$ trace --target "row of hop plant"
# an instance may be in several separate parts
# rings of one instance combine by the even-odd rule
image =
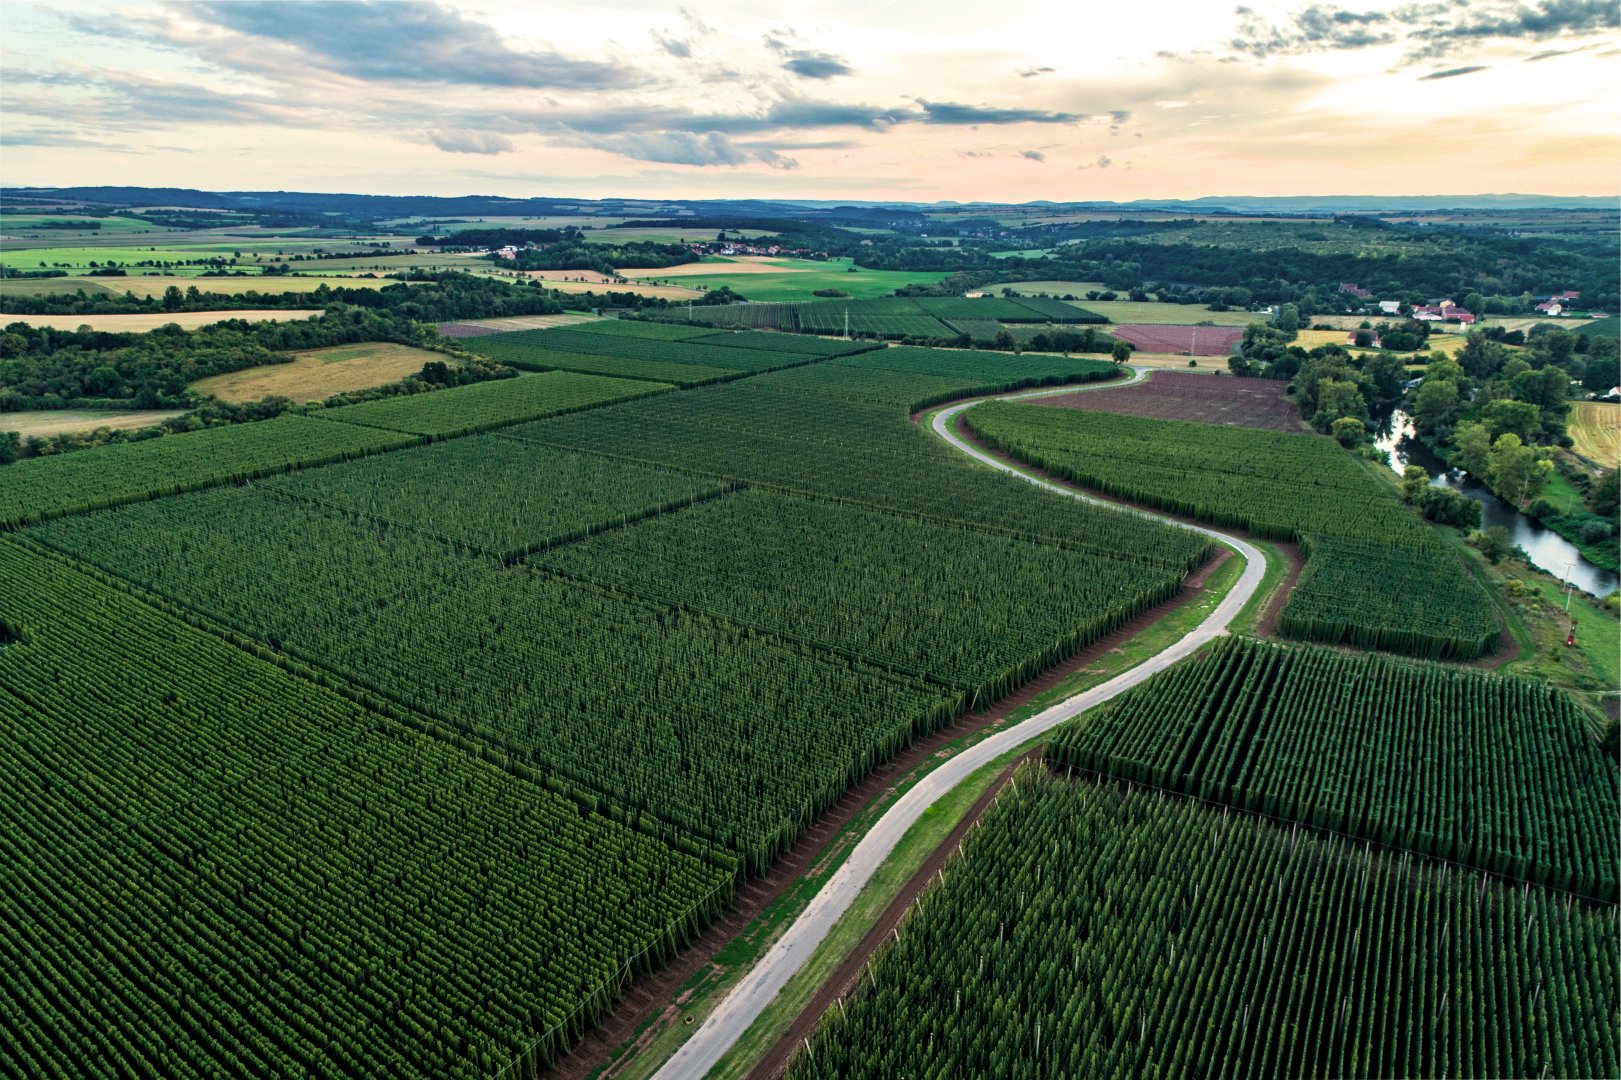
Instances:
[[[1031,764],[1022,769],[843,999],[829,1010],[786,1067],[790,1080],[826,1077],[1311,1076],[1604,1076],[1621,1068],[1621,945],[1614,914],[1544,890],[1519,887],[1127,785],[1068,781]]]
[[[417,733],[49,556],[8,540],[0,543],[9,642],[0,651],[0,775],[5,776],[6,869],[0,880],[0,1015],[7,1018],[0,1073],[39,1076],[129,1073],[172,1076],[309,1074],[488,1075],[516,1060],[548,1062],[594,1021],[634,974],[658,965],[721,910],[735,882],[732,863],[681,852],[652,835],[583,808],[453,746]]]
[[[1614,823],[1621,818],[1621,779],[1592,740],[1580,709],[1563,693],[1534,681],[1310,647],[1285,647],[1228,637],[1195,662],[1175,666],[1056,734],[1046,753],[1055,765],[1174,791],[1555,888],[1615,904],[1621,851]]]

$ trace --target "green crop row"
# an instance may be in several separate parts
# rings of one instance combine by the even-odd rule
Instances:
[[[120,511],[65,519],[36,529],[38,539],[420,714],[441,730],[491,746],[588,806],[603,797],[624,811],[651,815],[664,835],[725,846],[759,870],[850,785],[914,737],[952,718],[963,695],[732,624],[636,600],[524,567],[507,569],[411,531],[250,489],[232,489],[150,503]]]
[[[1621,812],[1616,769],[1591,739],[1579,709],[1562,693],[1536,682],[1308,647],[1283,647],[1230,637],[1202,658],[1173,668],[1060,731],[1049,748],[1049,760],[1079,769],[1170,789],[1615,902],[1621,847],[1615,828]]]
[[[545,373],[491,381],[430,393],[388,398],[322,411],[320,418],[444,439],[659,392],[670,387],[645,382],[552,370]]]
[[[8,629],[0,655],[0,848],[0,1019],[0,1073],[20,1076],[489,1075],[516,1061],[530,1071],[565,1049],[619,992],[628,974],[654,966],[723,905],[733,871],[678,851],[446,744],[400,728],[331,691],[13,542],[0,546],[0,621]]]
[[[521,341],[512,341],[509,334],[495,334],[466,340],[465,344],[470,350],[512,367],[538,372],[579,373],[676,385],[687,387],[725,381],[740,377],[744,372],[738,368],[705,366],[680,362],[652,360],[549,349]]]
[[[350,459],[422,441],[417,436],[325,422],[301,416],[285,416],[264,422],[225,426],[131,442],[117,443],[66,454],[27,459],[4,467],[0,489],[0,528],[201,489],[330,462]]]
[[[967,692],[972,703],[991,700],[1181,589],[1182,573],[874,511],[769,493],[748,492],[592,538],[548,553],[539,564],[657,602],[716,615]]]
[[[561,417],[507,429],[504,437],[596,453],[929,518],[1186,572],[1205,560],[1210,544],[1195,534],[1022,485],[974,466],[904,419],[900,409],[835,396],[771,390],[773,375],[720,387],[649,398],[578,417]]]
[[[1621,1067],[1621,941],[1613,912],[1444,870],[1151,793],[1062,781],[1031,765],[1021,771],[864,973],[849,997],[832,1008],[787,1067],[788,1080],[914,1077],[1181,1077],[1614,1076]]]
[[[1397,651],[1433,659],[1471,660],[1495,649],[1500,630],[1499,617],[1488,595],[1471,577],[1457,555],[1443,547],[1413,548],[1354,538],[1309,535],[1302,538],[1302,550],[1309,559],[1278,620],[1281,633],[1299,639]]]
[[[268,490],[414,530],[507,562],[538,551],[723,494],[736,484],[487,436],[474,436],[278,478],[262,485]]]

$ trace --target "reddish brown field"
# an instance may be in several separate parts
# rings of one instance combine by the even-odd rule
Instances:
[[[1189,373],[1167,370],[1154,372],[1146,382],[1130,386],[1033,399],[1030,404],[1124,414],[1159,419],[1171,419],[1256,428],[1291,433],[1304,432],[1296,407],[1284,394],[1285,384],[1275,380],[1241,379],[1232,376]]]
[[[1125,341],[1144,352],[1174,353],[1198,356],[1227,356],[1233,345],[1243,339],[1244,329],[1239,327],[1136,324],[1120,324],[1108,327],[1109,335]]]

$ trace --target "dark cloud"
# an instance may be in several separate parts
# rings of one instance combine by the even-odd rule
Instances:
[[[214,0],[185,5],[183,15],[235,32],[292,46],[317,66],[361,79],[514,87],[592,90],[633,86],[644,81],[632,68],[612,62],[568,58],[554,52],[519,52],[509,48],[496,29],[433,2],[396,3],[379,0],[314,0],[293,4],[272,0]]]
[[[1280,22],[1272,22],[1246,6],[1237,8],[1237,33],[1227,44],[1231,51],[1261,58],[1397,44],[1407,47],[1407,63],[1442,55],[1461,43],[1500,40],[1540,40],[1591,33],[1621,26],[1621,7],[1611,0],[1539,0],[1531,4],[1505,0],[1465,3],[1460,0],[1430,0],[1389,11],[1356,11],[1325,4],[1311,4],[1292,13]]]
[[[515,151],[516,147],[510,138],[503,134],[463,130],[444,131],[436,130],[428,132],[429,140],[439,149],[446,152],[488,155],[496,155]]]
[[[641,161],[697,166],[738,166],[757,161],[778,169],[795,169],[799,163],[769,148],[750,149],[737,144],[727,135],[718,131],[699,132],[675,130],[652,132],[630,132],[602,135],[584,135],[561,139],[567,144],[603,150]]]
[[[1112,167],[1113,161],[1106,154],[1096,159],[1094,162],[1077,166],[1078,170],[1085,170],[1094,168],[1105,169]]]
[[[853,69],[842,59],[827,53],[804,51],[795,51],[788,56],[782,66],[785,70],[804,78],[826,79],[853,74]]]
[[[652,38],[661,49],[670,55],[682,59],[689,59],[692,55],[692,45],[690,41],[669,36],[655,30],[650,32]]]
[[[1043,152],[1036,150],[1023,150],[1019,156],[1040,163],[1045,163],[1046,157]]]
[[[1457,77],[1487,70],[1487,66],[1479,65],[1472,65],[1440,70],[1421,76],[1419,81],[1439,80]]]
[[[1053,73],[1055,69],[1049,66],[1031,66],[1020,70],[1016,73],[1022,78],[1031,78]]]
[[[947,102],[933,102],[918,97],[917,102],[923,112],[922,118],[925,123],[955,125],[1033,123],[1075,123],[1087,119],[1085,115],[1035,109],[976,106]]]

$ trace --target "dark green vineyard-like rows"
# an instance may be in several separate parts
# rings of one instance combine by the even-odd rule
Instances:
[[[1621,945],[1614,912],[1312,835],[1155,793],[1062,781],[1031,765],[1020,773],[858,982],[789,1064],[788,1080],[914,1077],[1393,1077],[1397,1076],[1596,1077],[1616,1075],[1621,1027]]]
[[[1279,624],[1285,633],[1313,640],[1390,649],[1432,658],[1472,659],[1495,647],[1500,621],[1489,597],[1435,533],[1364,465],[1327,438],[992,401],[964,413],[965,425],[994,449],[1006,451],[1063,479],[1121,498],[1267,538],[1300,541],[1305,552],[1317,552],[1293,592]]]
[[[733,483],[483,435],[436,444],[264,482],[264,489],[402,526],[505,561],[732,491]]]
[[[1226,803],[1615,902],[1621,845],[1614,826],[1621,816],[1616,770],[1590,738],[1585,719],[1567,696],[1537,682],[1307,647],[1283,648],[1243,639],[1225,639],[1203,658],[1177,666],[1058,731],[1048,751],[1055,763]]]
[[[559,549],[539,559],[537,564],[655,601],[715,614],[965,691],[973,701],[991,700],[1181,588],[1183,573],[888,514],[781,495],[749,491]]]
[[[418,436],[339,424],[298,416],[286,416],[259,423],[229,426],[135,442],[117,443],[67,454],[33,458],[5,466],[0,478],[0,527],[21,524],[274,474],[299,467],[349,459],[422,441]]]
[[[480,383],[431,393],[381,399],[324,411],[318,415],[323,419],[443,438],[470,434],[542,417],[563,414],[669,389],[667,385],[568,372],[548,372],[511,379]]]
[[[732,870],[682,853],[437,740],[426,738],[14,542],[0,542],[0,617],[10,642],[0,649],[0,765],[5,781],[0,903],[0,1072],[9,1075],[488,1075],[517,1061],[532,1067],[565,1048],[619,991],[628,973],[656,964],[726,900]]]

